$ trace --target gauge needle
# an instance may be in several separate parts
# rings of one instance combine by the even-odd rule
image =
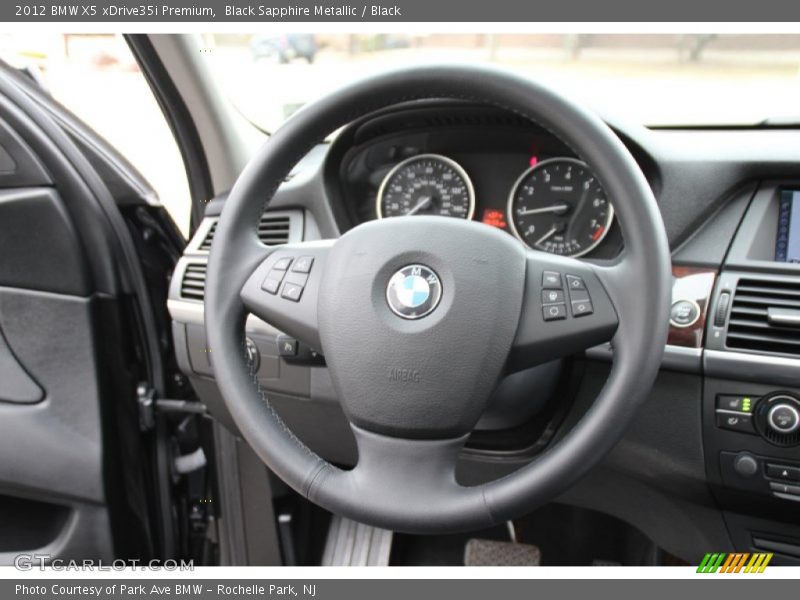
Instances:
[[[554,225],[548,232],[543,235],[540,239],[536,241],[534,245],[538,246],[540,245],[550,237],[558,231],[558,227]]]
[[[406,213],[406,216],[410,216],[416,214],[416,213],[429,205],[431,201],[431,196],[426,196],[421,199],[410,211]]]
[[[518,216],[523,216],[544,213],[553,212],[555,213],[560,212],[564,212],[569,209],[569,206],[565,204],[559,204],[555,205],[522,211],[517,212]]]
[[[580,222],[578,218],[586,209],[587,202],[585,201],[589,192],[588,188],[583,191],[579,200],[576,205],[576,209],[568,223],[568,228],[567,235],[571,235],[572,227],[576,224]]]

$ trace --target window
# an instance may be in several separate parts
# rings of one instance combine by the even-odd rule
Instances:
[[[103,137],[134,165],[155,189],[161,201],[184,235],[188,235],[191,205],[189,188],[181,155],[168,124],[130,50],[120,35],[81,35],[59,34],[33,35],[29,32],[23,35],[0,35],[0,57],[13,66],[30,68],[50,94]]]
[[[798,123],[800,91],[800,36],[793,34],[656,34],[375,34],[309,33],[261,35],[221,34],[204,36],[205,57],[219,86],[241,113],[263,130],[274,130],[297,108],[349,81],[395,68],[430,63],[492,64],[535,79],[609,116],[617,115],[647,125],[755,125],[765,120]]]

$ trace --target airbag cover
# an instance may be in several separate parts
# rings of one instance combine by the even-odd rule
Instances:
[[[323,351],[343,407],[354,424],[366,430],[403,437],[432,438],[454,437],[469,432],[478,420],[500,376],[519,321],[525,280],[526,258],[522,244],[503,232],[479,223],[444,217],[412,216],[373,221],[355,228],[336,241],[327,260],[318,307],[319,327]],[[386,288],[395,273],[410,265],[423,265],[439,276],[442,297],[431,313],[417,319],[405,319],[390,308]]]

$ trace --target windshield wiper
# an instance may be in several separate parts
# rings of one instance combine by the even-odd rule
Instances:
[[[767,117],[755,125],[758,127],[763,127],[767,128],[771,127],[778,128],[785,127],[787,128],[800,127],[800,114],[796,115],[788,115]]]

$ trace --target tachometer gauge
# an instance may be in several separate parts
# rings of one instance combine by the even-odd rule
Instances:
[[[472,184],[465,170],[453,160],[437,154],[423,154],[406,159],[391,169],[382,181],[377,197],[376,210],[378,218],[417,215],[435,215],[471,219],[474,211],[474,192]]]
[[[532,248],[560,255],[575,257],[586,254],[596,247],[607,234],[613,220],[613,209],[596,177],[584,162],[571,158],[554,158],[540,162],[523,173],[513,186],[508,203],[508,220],[515,235]]]

